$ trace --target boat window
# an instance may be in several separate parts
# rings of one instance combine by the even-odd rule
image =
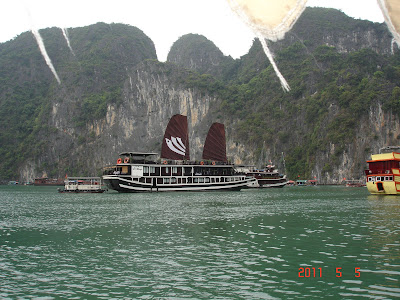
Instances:
[[[178,175],[178,167],[172,167],[172,171],[173,175]]]
[[[204,183],[204,178],[199,178],[199,183]]]
[[[377,176],[376,179],[376,181],[381,181],[381,177],[379,176]]]
[[[132,181],[138,181],[138,178],[132,178]]]
[[[178,184],[181,184],[181,178],[178,178]]]
[[[157,176],[161,175],[160,174],[160,169],[158,166],[157,168],[153,166],[151,167],[150,168],[150,175]]]
[[[152,183],[152,179],[150,178],[146,178],[146,183]]]
[[[219,178],[216,178],[216,182],[219,183]]]
[[[183,184],[186,184],[186,178],[183,178],[182,181]]]
[[[169,184],[170,182],[170,178],[164,178],[164,184]]]
[[[149,167],[148,166],[144,166],[143,169],[143,174],[145,175],[149,175]]]
[[[215,183],[215,178],[211,178],[211,182],[214,183]]]
[[[220,182],[224,182],[224,178],[222,176],[220,179]]]
[[[177,182],[177,180],[174,176],[172,179],[171,177],[171,182],[172,184],[176,184]]]
[[[208,183],[210,183],[210,178],[208,176],[206,179],[205,177],[205,182]]]
[[[198,183],[198,178],[194,178],[193,181],[194,183]]]
[[[191,176],[192,172],[192,167],[184,167],[184,176]]]
[[[190,177],[188,178],[187,179],[187,183],[192,183],[192,178]]]
[[[170,167],[162,167],[161,170],[161,175],[164,176],[170,175]]]
[[[141,177],[139,180],[139,182],[144,183],[145,182],[145,178]]]
[[[126,175],[126,173],[127,175],[129,171],[127,170],[129,170],[128,167],[129,166],[122,166],[121,173],[122,174]]]
[[[163,179],[161,178],[157,178],[157,184],[162,184],[163,183]]]
[[[391,176],[389,176],[389,181],[393,181],[393,177]]]
[[[160,168],[158,167],[150,167],[150,175],[153,176],[160,176]]]

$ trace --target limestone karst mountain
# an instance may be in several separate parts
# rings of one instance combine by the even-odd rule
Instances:
[[[45,173],[50,177],[98,175],[104,165],[111,164],[118,153],[125,151],[141,151],[160,152],[163,131],[171,115],[180,113],[188,116],[191,156],[200,158],[207,130],[213,122],[225,123],[227,142],[227,156],[237,163],[262,165],[270,159],[283,171],[282,157],[285,158],[286,173],[293,177],[316,177],[323,182],[339,182],[343,177],[360,178],[370,153],[386,145],[398,144],[400,139],[400,54],[396,47],[392,47],[392,38],[385,25],[353,19],[334,9],[308,8],[283,41],[269,44],[292,89],[289,93],[284,93],[257,39],[246,55],[236,60],[226,56],[206,37],[190,34],[181,37],[172,47],[166,63],[159,63],[152,40],[140,29],[127,25],[102,23],[69,30],[72,54],[59,28],[40,30],[49,54],[62,83],[57,83],[42,57],[31,33],[23,33],[15,39],[0,45],[0,180],[31,180]]]

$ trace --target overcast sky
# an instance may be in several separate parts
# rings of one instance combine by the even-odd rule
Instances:
[[[21,33],[30,30],[33,25],[39,29],[56,26],[66,28],[80,27],[100,22],[113,23],[123,23],[133,25],[139,28],[152,39],[155,44],[159,61],[165,61],[169,50],[173,43],[181,36],[188,33],[202,34],[214,42],[219,49],[225,54],[237,58],[247,53],[254,37],[252,31],[245,26],[231,10],[226,0],[115,0],[111,1],[99,0],[70,0],[66,1],[52,0],[0,0],[0,42],[4,42],[14,38]],[[366,19],[376,22],[383,22],[383,17],[376,0],[308,0],[308,6],[315,6],[334,7],[355,18]]]

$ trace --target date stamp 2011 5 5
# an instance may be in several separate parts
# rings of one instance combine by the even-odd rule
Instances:
[[[322,278],[323,276],[323,269],[320,267],[317,268],[313,267],[299,267],[298,272],[298,277],[309,278]],[[335,270],[335,275],[338,279],[339,278],[343,276],[344,272],[341,267],[336,267]],[[354,277],[358,277],[357,278],[361,277],[360,267],[355,267],[354,270]]]

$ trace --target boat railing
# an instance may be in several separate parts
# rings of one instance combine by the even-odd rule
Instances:
[[[367,169],[366,171],[365,169],[365,174],[366,176],[370,175],[383,174],[391,174],[391,170],[371,170]]]

